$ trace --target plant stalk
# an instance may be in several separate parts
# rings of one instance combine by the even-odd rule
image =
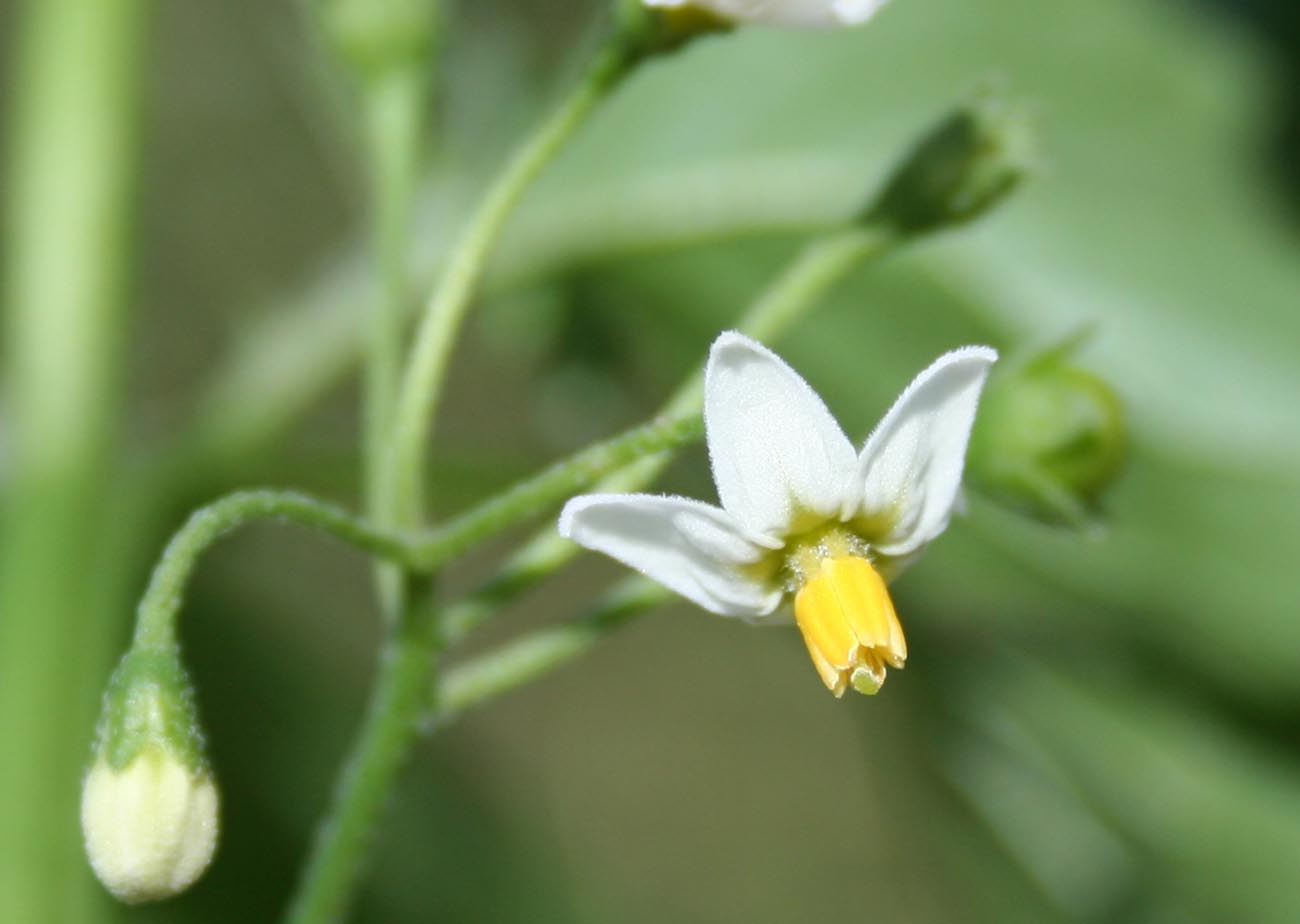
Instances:
[[[318,924],[341,921],[352,899],[378,818],[397,774],[405,763],[417,734],[429,684],[436,673],[437,621],[431,581],[425,579],[411,582],[403,593],[408,602],[404,617],[385,649],[369,709],[338,784],[332,808],[317,833],[314,846],[285,917],[286,924]]]
[[[436,430],[436,414],[453,347],[491,255],[509,218],[528,187],[632,66],[630,55],[621,42],[611,42],[600,52],[573,92],[550,114],[516,152],[484,196],[453,249],[418,325],[399,391],[393,424],[387,471],[379,486],[389,509],[401,510],[407,524],[420,522],[426,503],[423,481],[429,436]]]
[[[400,380],[407,310],[412,210],[430,94],[423,58],[413,63],[386,69],[363,82],[362,97],[365,110],[371,184],[370,195],[372,245],[379,282],[370,321],[364,381],[363,452],[366,515],[380,528],[399,527],[402,519],[390,503],[394,498],[383,490],[384,458]],[[376,565],[376,580],[381,606],[393,619],[400,606],[401,574],[389,564]]]
[[[452,253],[418,326],[397,394],[389,435],[379,453],[374,484],[375,509],[392,513],[396,527],[414,527],[423,522],[425,505],[423,482],[428,442],[453,346],[488,260],[511,213],[531,183],[632,65],[625,43],[611,40],[599,53],[578,86],[517,150],[475,211]],[[406,596],[391,623],[367,720],[356,741],[287,913],[290,924],[321,924],[340,920],[351,900],[384,799],[415,740],[435,672],[439,640],[430,587],[425,586],[418,597]]]

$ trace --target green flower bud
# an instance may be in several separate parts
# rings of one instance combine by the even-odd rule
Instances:
[[[441,5],[439,0],[325,0],[321,6],[321,15],[327,38],[343,59],[363,74],[373,74],[427,59],[434,44],[439,26]]]
[[[141,648],[129,650],[109,681],[97,734],[94,761],[83,782],[81,820],[88,859],[101,882],[119,899],[132,904],[168,898],[186,889],[206,870],[215,850],[218,832],[218,793],[206,759],[190,683],[174,649]]]
[[[1037,159],[1037,137],[1023,108],[990,93],[981,93],[949,115],[927,134],[893,173],[879,197],[866,214],[869,221],[886,223],[907,234],[925,233],[971,221],[1001,202],[1033,170]]]
[[[968,456],[968,470],[973,484],[994,498],[1047,523],[1087,529],[1094,525],[1093,517],[1103,494],[1124,467],[1128,442],[1122,406],[1113,388],[1098,376],[1070,363],[1069,359],[1083,338],[1076,337],[991,377],[983,397]]]
[[[691,5],[671,7],[656,7],[647,5],[643,0],[618,0],[615,9],[615,33],[624,46],[630,59],[637,59],[675,51],[700,36],[730,31],[735,27],[733,22],[706,9]]]

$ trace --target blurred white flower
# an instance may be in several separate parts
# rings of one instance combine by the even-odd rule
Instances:
[[[795,618],[822,681],[838,697],[849,687],[874,694],[885,680],[886,666],[901,668],[906,658],[905,641],[885,584],[945,529],[959,494],[964,458],[980,392],[997,352],[987,347],[967,347],[943,355],[911,382],[857,454],[819,397],[798,374],[771,351],[739,333],[726,332],[713,343],[706,372],[704,417],[711,464],[722,507],[684,498],[649,495],[587,495],[571,499],[562,512],[558,528],[564,536],[625,563],[711,612],[758,622],[772,616],[791,595]]]
[[[830,27],[855,25],[867,21],[883,6],[886,0],[642,0],[647,6],[668,9],[684,9],[697,10],[717,16],[725,21],[738,24],[751,23],[799,27]]]

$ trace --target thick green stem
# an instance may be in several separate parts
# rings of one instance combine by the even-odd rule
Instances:
[[[737,329],[760,340],[774,340],[816,304],[830,287],[868,259],[882,257],[900,240],[882,228],[856,225],[825,234],[809,243],[738,321]],[[559,569],[579,551],[579,547],[559,536],[553,528],[542,529],[520,548],[485,585],[467,597],[445,608],[443,630],[450,645],[499,611],[509,601],[541,579]],[[670,451],[644,455],[629,466],[606,477],[593,488],[600,493],[625,493],[642,489],[657,477],[671,459]],[[703,372],[701,367],[683,382],[661,409],[658,416],[669,419],[700,415],[703,403]]]
[[[397,401],[388,464],[381,486],[390,509],[400,510],[407,524],[419,522],[424,504],[422,484],[427,440],[435,428],[435,416],[453,345],[492,251],[508,219],[526,189],[593,110],[628,71],[631,61],[623,43],[613,41],[601,52],[576,88],[524,143],[488,191],[453,250],[419,323]]]
[[[99,684],[108,666],[116,613],[108,597],[121,548],[105,541],[121,409],[121,348],[126,324],[141,90],[149,5],[145,0],[42,0],[24,5],[8,87],[12,90],[5,191],[4,344],[7,457],[0,572],[0,737],[11,745],[0,766],[0,921],[83,921],[93,917],[96,894],[80,851],[74,809]]]
[[[322,924],[342,920],[358,880],[375,825],[388,794],[415,741],[428,689],[436,669],[437,621],[433,607],[432,590],[426,580],[406,589],[407,609],[383,655],[366,718],[337,787],[329,814],[317,833],[315,845],[285,917],[287,924]]]

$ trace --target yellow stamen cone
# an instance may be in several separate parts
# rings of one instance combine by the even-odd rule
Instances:
[[[817,569],[795,596],[795,617],[813,662],[826,687],[839,698],[850,684],[860,692],[871,694],[879,690],[885,679],[886,667],[902,668],[907,657],[906,643],[884,580],[867,559],[853,554],[822,559]]]

